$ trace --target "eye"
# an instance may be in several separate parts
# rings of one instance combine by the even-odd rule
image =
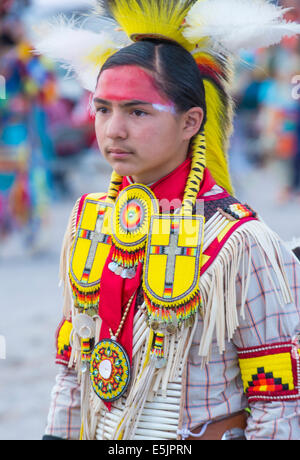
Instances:
[[[97,107],[96,109],[96,113],[99,113],[104,114],[108,113],[108,108],[106,107]]]
[[[138,109],[134,109],[132,113],[137,117],[142,117],[148,115],[145,111]]]

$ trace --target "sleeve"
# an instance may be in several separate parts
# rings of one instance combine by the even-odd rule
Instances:
[[[75,371],[64,366],[58,366],[59,368],[56,378],[56,382],[51,393],[51,399],[47,423],[45,431],[45,439],[52,437],[68,440],[78,440],[80,437],[80,403],[81,399],[80,394],[80,386],[77,382],[77,376]]]
[[[288,250],[282,242],[278,241],[278,252],[276,256],[284,268],[283,275],[291,294],[289,302],[284,302],[282,296],[282,290],[273,266],[265,259],[261,257],[262,251],[253,238],[247,252],[251,253],[251,263],[246,302],[240,302],[240,308],[243,303],[239,327],[234,336],[234,342],[238,350],[239,363],[245,392],[247,396],[251,412],[245,433],[248,440],[300,440],[300,396],[299,391],[300,368],[299,345],[300,323],[300,264],[292,252]],[[237,278],[237,290],[242,292],[243,276],[240,271]]]

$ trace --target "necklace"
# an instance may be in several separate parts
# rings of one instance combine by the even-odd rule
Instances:
[[[135,292],[128,302],[117,330],[114,335],[112,329],[109,329],[111,337],[110,339],[103,339],[96,345],[92,353],[90,364],[90,377],[93,389],[99,398],[106,402],[112,402],[120,398],[126,390],[130,381],[130,361],[125,349],[117,341],[119,335],[126,319],[135,295]]]

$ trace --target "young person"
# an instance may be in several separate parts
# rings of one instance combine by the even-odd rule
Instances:
[[[300,267],[296,258],[250,208],[233,197],[226,157],[227,145],[231,129],[232,103],[228,91],[230,67],[224,53],[208,52],[207,35],[203,43],[198,33],[195,47],[190,46],[199,27],[192,26],[195,21],[206,25],[212,43],[214,28],[200,2],[186,1],[116,1],[99,2],[135,42],[115,49],[94,45],[88,54],[86,45],[83,59],[99,63],[99,56],[105,56],[100,72],[98,68],[93,101],[95,108],[95,129],[100,150],[113,169],[109,190],[105,193],[85,195],[75,205],[65,237],[61,261],[61,273],[65,288],[64,318],[57,332],[57,363],[62,365],[53,392],[45,438],[82,439],[299,439],[299,287]],[[288,26],[281,17],[283,13],[279,8],[259,2],[261,15],[265,15],[279,35],[288,34]],[[89,73],[77,55],[76,62],[69,59],[83,80]],[[53,56],[53,43],[49,37],[38,49]],[[222,16],[221,2],[210,0],[210,7],[218,6],[214,21]],[[250,6],[245,1],[243,15],[248,7],[255,18],[257,3],[252,1]],[[74,46],[74,30],[66,27],[71,37]],[[83,49],[85,33],[81,30],[80,42]],[[229,50],[228,34],[224,34],[224,41]],[[237,31],[233,40],[235,44],[240,38]],[[248,406],[252,412],[247,418],[245,410]],[[52,37],[57,37],[62,30],[55,30]]]

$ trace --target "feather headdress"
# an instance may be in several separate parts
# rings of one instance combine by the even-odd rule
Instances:
[[[300,32],[300,25],[292,22],[287,22],[283,17],[290,8],[284,8],[275,5],[266,0],[198,0],[189,11],[185,19],[185,29],[183,34],[188,41],[196,45],[200,43],[204,39],[209,38],[214,47],[220,48],[222,52],[236,53],[243,49],[246,50],[251,50],[276,44],[280,42],[284,36],[292,36]]]
[[[85,88],[91,91],[95,89],[97,76],[106,59],[121,48],[135,41],[147,38],[175,41],[192,53],[203,77],[206,95],[207,111],[207,121],[205,126],[206,146],[206,163],[217,183],[232,193],[227,157],[228,144],[232,129],[233,103],[230,93],[232,74],[231,60],[241,49],[254,49],[279,43],[283,37],[300,33],[300,25],[293,22],[287,22],[284,17],[287,9],[274,5],[268,0],[96,0],[94,15],[99,18],[110,18],[110,31],[96,33],[84,29],[72,21],[63,18],[43,31],[42,39],[36,41],[36,49],[51,58],[61,62],[70,70],[74,71]],[[117,28],[122,29],[122,40],[115,40]]]
[[[193,49],[193,45],[183,37],[184,21],[186,16],[191,7],[195,2],[195,0],[129,0],[98,0],[99,10],[112,17],[123,29],[130,38],[134,41],[145,37],[164,38],[175,41],[189,50]]]

